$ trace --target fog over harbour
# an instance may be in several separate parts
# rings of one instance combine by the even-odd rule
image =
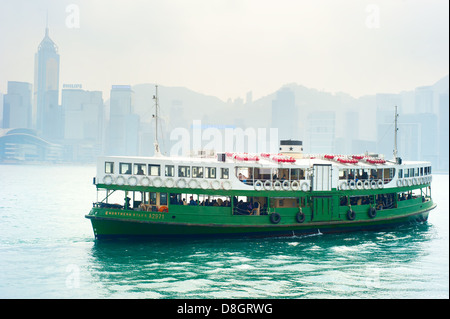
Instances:
[[[287,309],[285,301],[301,299],[440,299],[449,297],[449,194],[449,2],[444,0],[277,0],[14,0],[0,0],[0,256],[0,298],[89,298],[204,299],[213,298],[223,313],[242,313],[242,306],[230,307],[224,299],[250,299],[233,305],[271,305],[275,314]],[[210,154],[213,158],[137,158],[155,155],[155,143],[166,156]],[[156,300],[168,315],[174,310],[169,305],[192,303],[181,299],[166,306]],[[130,235],[130,240],[102,240],[103,235]],[[137,235],[164,235],[140,241]],[[212,235],[201,239],[183,235]],[[280,156],[266,153],[293,153]]]
[[[136,155],[153,155],[155,83],[159,85],[160,111],[160,142],[162,151],[168,154],[176,141],[169,139],[174,130],[183,128],[192,134],[194,123],[199,123],[202,130],[214,128],[223,135],[228,128],[266,133],[260,140],[270,140],[270,128],[276,128],[278,139],[301,139],[306,153],[349,153],[376,152],[392,158],[394,105],[399,106],[399,155],[405,159],[431,161],[436,170],[448,171],[448,26],[448,2],[442,1],[323,1],[319,2],[293,1],[161,1],[136,2],[116,1],[19,1],[1,1],[0,28],[2,34],[0,68],[1,146],[14,140],[22,128],[50,143],[44,159],[22,147],[12,153],[3,146],[0,156],[2,161],[46,160],[90,162],[99,154]],[[204,136],[201,147],[211,144],[211,136]]]

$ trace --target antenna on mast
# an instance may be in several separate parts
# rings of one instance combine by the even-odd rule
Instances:
[[[46,17],[46,25],[45,34],[47,37],[49,32],[48,29],[48,10],[47,8]]]
[[[397,164],[401,164],[401,158],[398,157],[397,142],[397,131],[398,133],[397,119],[398,117],[397,106],[395,106],[394,121],[395,126],[394,137],[394,151],[393,149],[394,160]]]
[[[155,117],[155,140],[154,144],[155,150],[155,156],[161,156],[158,140],[158,110],[159,106],[158,93],[158,85],[155,85],[156,93],[153,97],[153,100],[155,100],[155,113],[153,116],[154,119]]]

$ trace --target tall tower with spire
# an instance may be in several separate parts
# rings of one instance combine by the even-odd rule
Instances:
[[[60,58],[56,44],[49,38],[48,19],[43,40],[39,44],[38,49],[35,55],[35,67],[34,90],[34,106],[36,114],[36,128],[44,138],[55,139],[59,138],[62,132],[59,119],[61,112],[60,108],[58,104],[59,100],[59,76]]]

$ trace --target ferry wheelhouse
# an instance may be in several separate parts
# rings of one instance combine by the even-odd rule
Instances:
[[[430,162],[414,162],[388,161],[374,154],[367,154],[350,156],[334,155],[308,156],[296,151],[301,141],[281,141],[281,154],[220,153],[190,157],[99,157],[95,182],[98,200],[86,217],[91,220],[96,238],[120,236],[156,236],[160,237],[222,235],[276,236],[334,232],[390,227],[405,223],[426,221],[430,210],[436,206],[431,199],[432,172]],[[114,195],[120,202],[110,202]]]

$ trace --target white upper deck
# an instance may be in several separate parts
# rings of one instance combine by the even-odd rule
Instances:
[[[275,154],[264,154],[252,155],[244,153],[224,153],[206,157],[168,157],[164,156],[150,157],[139,157],[117,156],[99,157],[98,162],[96,180],[98,184],[187,188],[250,190],[307,190],[325,191],[333,189],[373,189],[377,188],[407,186],[431,183],[431,164],[427,162],[404,162],[400,164],[380,158],[366,155],[352,156],[330,155],[304,156],[300,158],[295,158],[289,155]]]

